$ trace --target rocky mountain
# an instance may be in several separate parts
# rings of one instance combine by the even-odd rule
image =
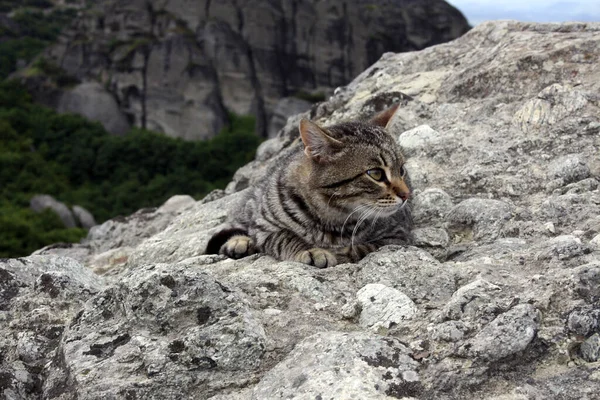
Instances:
[[[320,101],[336,87],[346,84],[380,57],[386,51],[414,51],[459,37],[470,28],[459,11],[442,0],[368,0],[350,2],[338,0],[253,0],[249,1],[173,0],[135,0],[131,1],[103,0],[97,2],[79,18],[45,54],[47,61],[83,83],[74,87],[46,81],[49,74],[23,73],[39,100],[61,111],[73,111],[100,121],[113,133],[124,133],[131,124],[187,139],[207,138],[215,134],[227,123],[227,112],[256,115],[258,132],[266,134],[270,120],[282,98],[297,96]]]
[[[239,170],[226,192],[215,192],[199,202],[184,196],[174,197],[158,209],[142,210],[126,218],[114,219],[92,229],[83,244],[49,246],[26,258],[0,261],[0,388],[9,399],[290,399],[478,399],[491,400],[597,399],[600,388],[600,74],[600,23],[537,24],[498,22],[481,24],[458,40],[412,53],[388,54],[325,102],[305,114],[323,125],[364,117],[397,102],[401,105],[389,128],[408,156],[407,168],[414,185],[415,246],[382,248],[356,264],[346,264],[322,270],[257,254],[237,261],[203,254],[207,241],[250,184],[260,179],[266,167],[296,138],[299,116],[290,119],[277,137],[262,144],[255,161]]]

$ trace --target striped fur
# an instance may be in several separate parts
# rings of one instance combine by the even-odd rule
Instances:
[[[355,262],[383,245],[410,243],[412,225],[408,201],[410,186],[407,174],[403,169],[404,159],[396,142],[381,125],[385,126],[396,109],[379,114],[373,119],[374,123],[354,122],[340,124],[324,129],[304,119],[299,129],[303,142],[288,150],[268,171],[263,181],[250,190],[240,209],[230,217],[230,223],[212,239],[208,246],[211,251],[238,258],[257,252],[265,253],[281,260],[295,260],[319,267],[327,267],[343,262]],[[381,181],[376,180],[380,175],[376,168],[384,172]]]

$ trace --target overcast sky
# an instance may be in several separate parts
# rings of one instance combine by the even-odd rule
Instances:
[[[579,21],[592,22],[600,22],[600,0],[446,0],[458,8],[466,17],[473,26],[486,20],[505,19],[511,19],[523,21],[546,22]]]

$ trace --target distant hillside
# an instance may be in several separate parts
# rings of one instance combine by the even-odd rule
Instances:
[[[320,101],[336,87],[346,84],[387,51],[400,52],[415,50],[454,39],[470,29],[462,14],[443,0],[418,1],[362,0],[352,2],[337,0],[251,0],[247,1],[173,0],[136,0],[132,1],[102,0],[82,12],[73,24],[45,54],[44,68],[29,68],[22,74],[35,91],[36,99],[60,111],[74,111],[100,121],[113,133],[123,133],[132,125],[148,128],[175,137],[194,139],[212,137],[225,125],[228,112],[256,115],[258,132],[265,134],[268,121],[280,99],[295,96]],[[83,82],[85,86],[75,86],[73,82]]]

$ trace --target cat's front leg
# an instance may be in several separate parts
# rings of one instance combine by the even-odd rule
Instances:
[[[286,260],[299,262],[319,268],[325,268],[334,266],[338,263],[335,255],[330,251],[320,248],[311,247],[301,238],[290,231],[283,230],[278,232],[270,234],[265,241],[264,246],[264,252],[272,256],[281,260]]]

